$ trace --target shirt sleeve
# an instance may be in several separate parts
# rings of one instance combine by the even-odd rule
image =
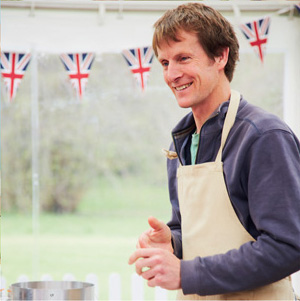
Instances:
[[[248,290],[275,282],[299,270],[300,266],[300,156],[299,143],[295,137],[289,132],[281,130],[273,130],[265,133],[258,137],[249,148],[243,167],[243,177],[247,182],[244,199],[248,204],[251,217],[259,233],[256,241],[243,244],[240,248],[231,250],[226,253],[205,257],[197,257],[190,261],[181,260],[181,281],[184,294],[213,295]]]

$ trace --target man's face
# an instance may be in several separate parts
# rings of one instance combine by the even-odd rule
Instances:
[[[171,89],[175,96],[180,107],[187,108],[189,107],[194,108],[207,102],[214,96],[214,93],[219,82],[221,68],[218,63],[208,57],[199,42],[195,33],[180,31],[178,33],[179,42],[171,41],[164,41],[158,49],[158,59],[163,67],[164,80]]]

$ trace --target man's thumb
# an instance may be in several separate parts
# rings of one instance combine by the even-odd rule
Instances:
[[[148,222],[151,228],[155,230],[155,231],[159,231],[163,229],[165,224],[154,217],[150,216],[148,219]]]

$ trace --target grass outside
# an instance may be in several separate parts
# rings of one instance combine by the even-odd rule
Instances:
[[[148,229],[147,218],[152,215],[166,222],[170,217],[171,210],[168,200],[167,190],[165,185],[158,186],[146,184],[139,179],[128,179],[118,180],[113,181],[103,180],[92,186],[82,200],[77,213],[60,215],[50,214],[41,214],[40,219],[39,239],[37,244],[32,234],[31,214],[20,214],[4,213],[2,219],[2,273],[8,284],[14,283],[21,274],[27,274],[31,280],[39,280],[43,274],[50,274],[54,280],[62,280],[65,273],[72,273],[78,281],[85,281],[86,274],[93,273],[99,277],[99,300],[108,300],[108,281],[110,273],[117,273],[121,274],[122,290],[122,300],[131,300],[131,276],[134,272],[134,267],[127,264],[128,258],[134,250],[137,239],[140,233]],[[154,299],[154,289],[148,288],[145,283],[145,299]],[[174,293],[170,292],[169,297],[174,300]],[[39,260],[35,257],[39,248]],[[34,270],[38,270],[38,275],[34,277]]]

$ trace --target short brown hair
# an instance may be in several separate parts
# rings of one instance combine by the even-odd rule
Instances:
[[[232,26],[219,12],[208,6],[198,3],[190,3],[181,5],[174,9],[168,11],[154,24],[153,47],[156,57],[157,55],[157,50],[161,42],[171,40],[179,42],[178,31],[183,30],[189,32],[194,32],[197,34],[199,42],[210,59],[213,59],[221,55],[222,49],[229,47],[229,54],[228,61],[225,67],[225,74],[229,81],[232,80],[236,62],[239,58],[239,44]]]

